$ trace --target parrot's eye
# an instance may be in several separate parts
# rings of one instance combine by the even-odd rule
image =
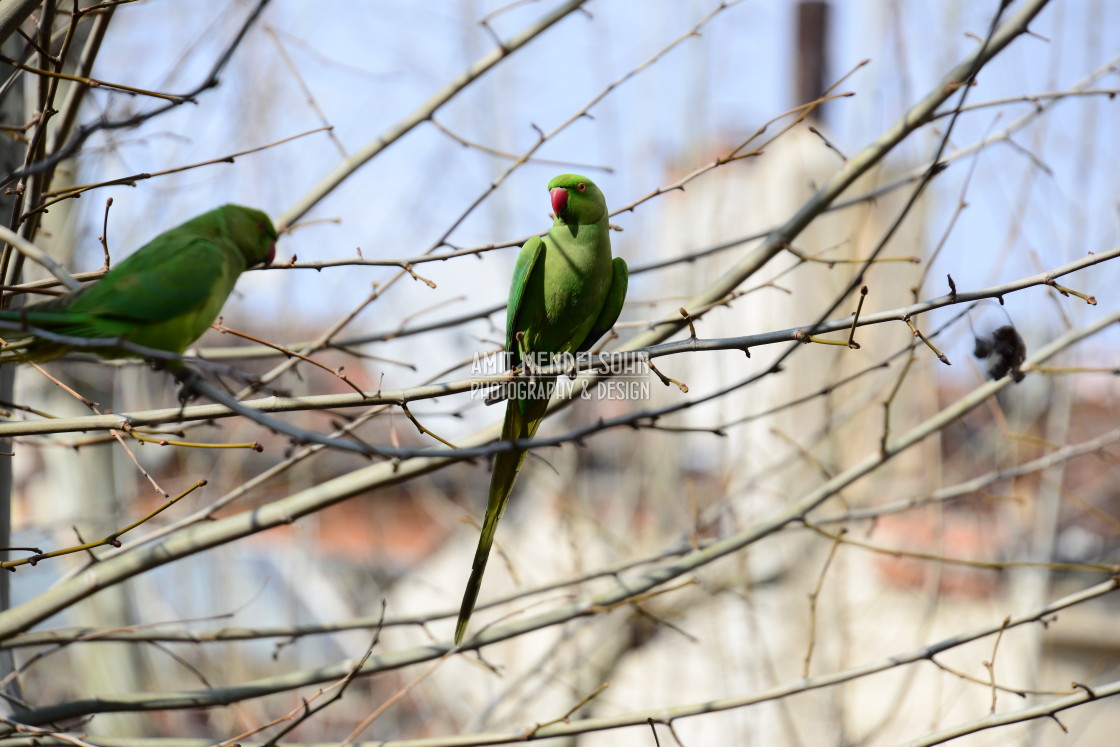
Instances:
[[[258,230],[262,233],[266,232],[266,227],[264,222],[262,221],[258,221],[256,225],[257,225]]]
[[[576,187],[577,191],[581,193],[586,192],[587,187],[586,183],[582,182],[578,183]]]

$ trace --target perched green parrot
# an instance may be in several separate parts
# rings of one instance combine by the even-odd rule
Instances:
[[[162,233],[115,266],[98,281],[71,293],[14,311],[0,311],[0,320],[71,337],[127,340],[138,345],[180,354],[214,322],[241,273],[254,265],[270,263],[274,257],[277,232],[268,217],[260,211],[236,205],[226,205],[196,217],[179,226]],[[0,350],[0,361],[42,361],[57,357],[71,348],[67,344],[34,336],[34,331]],[[138,353],[110,345],[89,348],[102,357],[135,357]],[[0,329],[0,338],[9,339]]]
[[[506,351],[516,366],[525,363],[525,354],[539,365],[546,354],[578,353],[590,350],[593,344],[612,328],[622,308],[628,284],[628,268],[623,258],[611,258],[607,204],[602,193],[592,181],[580,175],[566,174],[555,177],[548,185],[555,219],[549,233],[525,242],[517,259],[509,297],[507,316]],[[476,602],[498,523],[505,510],[518,473],[525,457],[525,451],[502,451],[495,455],[486,511],[469,581],[465,590],[455,630],[455,643],[461,643]],[[501,438],[507,441],[533,438],[550,401],[547,391],[508,400]]]

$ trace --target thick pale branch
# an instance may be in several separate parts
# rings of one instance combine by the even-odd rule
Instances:
[[[1059,712],[1096,700],[1120,694],[1120,681],[1115,681],[1107,684],[1088,687],[1074,683],[1079,688],[1078,692],[1058,699],[1019,710],[990,715],[984,718],[932,733],[906,743],[903,747],[927,747],[944,743],[962,736],[979,732],[990,728],[1024,722],[1040,718],[1052,717]]]

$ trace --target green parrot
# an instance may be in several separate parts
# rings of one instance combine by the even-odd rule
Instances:
[[[172,353],[181,353],[212,325],[242,272],[257,264],[269,264],[274,257],[277,232],[264,212],[236,205],[225,205],[196,217],[161,234],[116,265],[97,282],[62,296],[14,311],[0,311],[0,320],[71,337],[117,339]],[[34,336],[34,331],[0,350],[0,361],[46,361],[63,354],[71,348],[64,343]],[[89,348],[102,357],[136,357],[136,351],[110,346]],[[0,337],[8,338],[0,329]]]
[[[584,176],[566,174],[555,177],[548,185],[555,219],[549,233],[529,239],[522,247],[515,266],[507,310],[506,351],[515,366],[541,361],[542,355],[587,352],[598,339],[612,328],[622,309],[628,282],[628,269],[624,259],[611,257],[607,203],[599,188]],[[525,455],[525,451],[502,451],[495,455],[486,511],[469,581],[465,590],[455,630],[455,643],[461,643],[477,599],[498,523],[503,514]],[[508,401],[500,439],[505,441],[533,438],[547,409],[551,386]]]

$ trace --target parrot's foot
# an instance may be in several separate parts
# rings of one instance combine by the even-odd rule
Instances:
[[[184,382],[177,393],[177,398],[181,407],[185,407],[197,396],[197,392],[188,384]]]
[[[527,345],[524,332],[517,332],[515,336],[520,350],[523,370],[523,373],[529,377],[530,383],[534,382],[538,376],[539,370]]]
[[[199,378],[199,373],[185,366],[179,361],[161,361],[167,365],[159,366],[171,374],[181,386],[176,396],[181,406],[185,407],[198,393],[194,384]]]
[[[167,371],[176,376],[176,371],[185,370],[184,362],[180,359],[149,357],[144,360],[152,370],[159,371]]]
[[[567,354],[562,356],[563,362],[563,372],[566,377],[571,380],[575,380],[578,375],[577,357]]]

